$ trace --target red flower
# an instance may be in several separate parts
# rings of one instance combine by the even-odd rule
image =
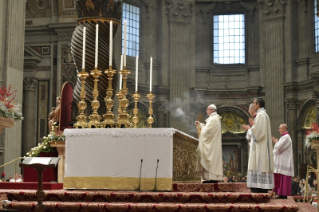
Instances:
[[[311,127],[311,129],[307,130],[307,135],[308,135],[312,134],[310,133],[319,134],[319,128],[317,123],[315,122],[314,121]]]
[[[15,99],[15,95],[12,99],[8,100],[8,96],[9,97],[13,94],[17,92],[17,90],[14,91],[10,93],[11,87],[11,86],[10,84],[8,89],[7,90],[5,86],[2,86],[0,89],[0,101],[4,102],[4,105],[9,109],[10,109],[15,106],[12,103],[11,105],[12,101]]]

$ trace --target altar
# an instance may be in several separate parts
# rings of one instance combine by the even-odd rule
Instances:
[[[173,168],[173,135],[178,130],[171,128],[136,128],[138,129],[124,128],[120,129],[116,128],[97,129],[65,129],[64,133],[66,137],[65,154],[65,162],[64,185],[64,189],[100,189],[123,190],[135,190],[139,188],[142,190],[151,190],[155,189],[155,182],[157,190],[172,190]]]

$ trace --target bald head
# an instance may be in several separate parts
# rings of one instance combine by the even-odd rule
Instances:
[[[281,124],[280,126],[287,131],[288,129],[288,128],[287,124]]]
[[[279,130],[278,130],[280,134],[282,134],[288,131],[288,127],[287,124],[282,124],[279,126]]]

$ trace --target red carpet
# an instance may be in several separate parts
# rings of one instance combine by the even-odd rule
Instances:
[[[206,192],[149,192],[115,191],[71,191],[64,190],[60,191],[45,191],[44,201],[52,201],[75,202],[148,202],[158,203],[163,202],[186,203],[231,203],[236,202],[257,203],[268,202],[271,197],[270,193],[264,194],[233,192],[214,192],[210,193]],[[20,201],[36,201],[36,191],[31,191],[26,190],[22,191],[11,191],[7,194],[9,199]]]
[[[290,211],[294,212],[299,210],[298,204],[290,197],[286,200],[279,200],[271,197],[271,193],[263,194],[258,194],[247,192],[246,183],[207,184],[193,183],[173,183],[174,192],[147,192],[125,191],[87,190],[59,190],[45,191],[44,202],[45,211],[139,211],[174,211],[178,212],[187,211],[232,211],[270,211]],[[36,190],[0,190],[0,198],[3,199],[9,198],[13,201],[8,205],[8,209],[19,209],[22,211],[35,211],[36,199]],[[308,203],[309,209],[310,212],[312,206]],[[228,192],[229,190],[238,192]]]
[[[24,190],[26,189],[37,190],[38,186],[38,183],[36,182],[1,182],[0,185],[0,189],[15,189]],[[63,189],[63,183],[52,183],[44,182],[43,185],[43,189],[46,190],[58,190]]]

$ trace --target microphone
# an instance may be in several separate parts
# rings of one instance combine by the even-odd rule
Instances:
[[[158,166],[159,160],[159,159],[157,159],[157,165],[156,169],[155,182],[154,190],[152,191],[156,191],[157,175]]]
[[[143,159],[141,159],[140,170],[139,181],[139,185],[137,191],[140,191],[141,179],[141,173],[142,167]]]

